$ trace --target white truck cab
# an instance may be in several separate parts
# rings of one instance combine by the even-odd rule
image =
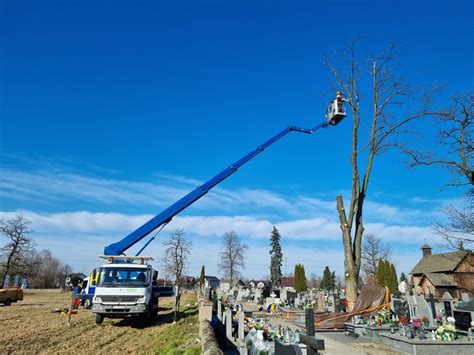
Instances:
[[[159,291],[156,283],[158,272],[151,267],[147,262],[154,259],[150,257],[108,256],[101,256],[110,262],[101,266],[98,271],[98,278],[92,303],[92,310],[96,315],[96,323],[101,324],[105,317],[116,318],[123,318],[136,315],[140,315],[149,319],[157,317],[158,311],[158,305]]]

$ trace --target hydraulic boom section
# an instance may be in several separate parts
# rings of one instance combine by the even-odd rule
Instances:
[[[291,132],[296,132],[308,134],[312,134],[321,128],[326,128],[330,125],[335,125],[341,121],[344,117],[337,117],[337,119],[332,115],[328,115],[326,120],[312,128],[308,129],[294,126],[289,126],[237,161],[194,190],[189,193],[154,217],[120,241],[106,246],[104,250],[104,255],[121,255],[128,249],[158,228],[163,226],[171,221],[173,217],[188,207],[206,194],[215,186],[220,183],[234,173],[243,165],[264,151],[265,149]],[[153,239],[152,237],[138,253],[137,256]]]

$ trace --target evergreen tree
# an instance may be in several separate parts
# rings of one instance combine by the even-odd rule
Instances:
[[[294,274],[293,277],[294,277],[293,286],[296,292],[298,292],[300,286],[299,282],[300,276],[299,268],[299,264],[295,264]]]
[[[377,284],[382,287],[384,287],[386,284],[386,268],[385,266],[386,264],[384,259],[380,259],[377,270]]]
[[[271,248],[270,252],[271,258],[270,270],[271,280],[272,287],[279,287],[281,284],[282,273],[281,271],[283,256],[281,247],[280,242],[281,237],[275,225],[271,234],[270,244]]]
[[[304,266],[301,264],[296,264],[295,266],[294,279],[294,287],[296,292],[298,293],[302,292],[307,291],[307,283],[306,279]]]
[[[335,271],[333,271],[331,275],[330,290],[335,290],[336,288],[336,278]]]
[[[392,294],[395,294],[398,290],[398,279],[395,267],[393,263],[391,263],[390,266],[390,283],[389,287]]]
[[[321,282],[320,284],[320,288],[326,290],[330,290],[332,285],[331,278],[332,280],[332,274],[328,266],[326,266],[323,273],[323,277]]]
[[[404,272],[402,272],[400,278],[400,282],[404,282],[402,281],[408,282],[407,278]]]
[[[205,267],[206,266],[202,265],[200,276],[199,283],[199,287],[202,291],[202,288],[205,283]]]
[[[300,270],[301,276],[301,292],[303,292],[307,291],[308,287],[307,286],[307,281],[305,273],[305,269],[303,264],[301,264],[300,266],[301,272]]]

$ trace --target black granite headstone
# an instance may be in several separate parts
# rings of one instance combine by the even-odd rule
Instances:
[[[446,317],[451,317],[453,316],[452,303],[451,301],[444,301],[444,306]]]
[[[315,334],[314,316],[314,312],[313,309],[309,308],[306,308],[305,311],[305,319],[306,335],[310,336],[314,336]]]
[[[276,338],[275,341],[275,354],[282,355],[302,355],[302,352],[298,345],[294,344],[287,344],[283,343],[280,339]]]
[[[409,317],[408,306],[407,301],[406,301],[399,299],[394,299],[393,302],[394,308],[394,312],[396,316],[400,318],[402,316],[407,318]]]
[[[454,310],[455,325],[457,329],[465,330],[466,331],[470,328],[472,319],[471,314],[470,312]]]

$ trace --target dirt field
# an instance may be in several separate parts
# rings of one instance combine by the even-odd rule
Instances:
[[[95,324],[95,319],[91,311],[80,308],[77,315],[72,315],[71,325],[68,325],[68,316],[51,312],[57,308],[68,308],[70,297],[69,293],[37,292],[25,293],[24,300],[7,307],[0,306],[0,353],[57,353],[61,352],[72,353],[130,353],[163,354],[200,354],[200,345],[197,341],[198,333],[197,307],[195,303],[194,295],[184,294],[181,303],[181,320],[176,324],[172,324],[171,298],[160,298],[160,315],[156,321],[145,323],[138,319],[105,319],[104,323],[99,326]]]

